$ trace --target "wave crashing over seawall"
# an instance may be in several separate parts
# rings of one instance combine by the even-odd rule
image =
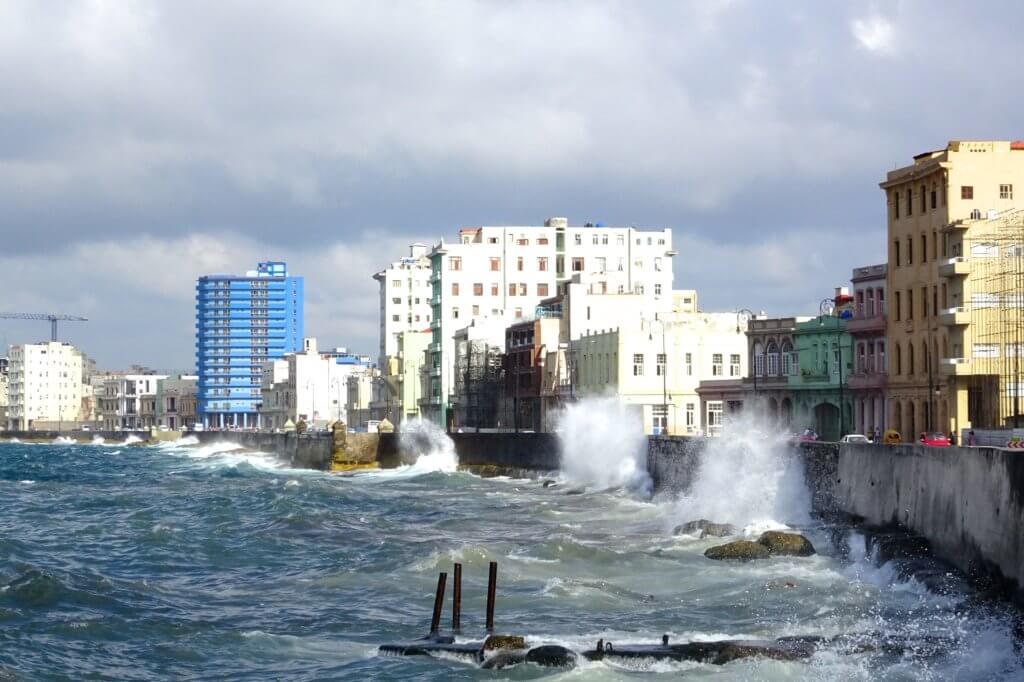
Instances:
[[[641,418],[615,397],[587,398],[567,406],[558,417],[556,430],[562,444],[561,471],[566,479],[594,489],[622,488],[647,496],[651,492],[652,482],[645,465],[646,441]]]
[[[449,473],[458,470],[458,459],[454,443],[444,430],[432,422],[420,419],[403,421],[399,434],[399,448],[401,461],[410,471],[424,473],[436,471]]]

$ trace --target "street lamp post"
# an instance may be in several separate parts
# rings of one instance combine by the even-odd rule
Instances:
[[[741,327],[741,323],[748,326],[749,320],[757,318],[755,313],[749,309],[744,308],[737,311],[737,318],[736,333],[740,333],[746,331]],[[748,371],[750,371],[753,377],[753,384],[754,398],[755,404],[757,397],[757,376],[756,358],[752,358],[754,361],[748,363]],[[748,358],[751,358],[748,346]]]
[[[843,358],[843,347],[841,341],[841,332],[837,326],[833,333],[836,338],[838,376],[839,382],[838,386],[839,396],[839,435],[840,439],[844,435],[845,425],[844,393]],[[824,326],[824,317],[835,317],[835,301],[830,298],[825,298],[820,302],[819,309],[819,326]]]

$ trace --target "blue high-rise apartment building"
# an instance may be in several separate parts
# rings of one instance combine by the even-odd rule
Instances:
[[[199,277],[196,286],[196,365],[198,377],[197,398],[197,418],[208,428],[255,428],[259,426],[258,406],[261,400],[261,382],[263,365],[266,361],[280,358],[285,354],[301,350],[304,331],[304,283],[302,277],[289,276],[285,262],[269,261],[259,263],[256,270],[247,272],[245,276],[215,274]]]

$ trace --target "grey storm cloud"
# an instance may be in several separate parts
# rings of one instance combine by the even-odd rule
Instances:
[[[885,171],[953,138],[1015,138],[1019,132],[1016,34],[1024,9],[1014,4],[895,2],[336,2],[8,2],[0,5],[0,263],[9,274],[2,308],[67,310],[93,319],[68,333],[104,365],[191,366],[192,280],[207,269],[243,271],[260,257],[282,258],[307,279],[308,334],[371,353],[376,349],[376,299],[370,274],[398,256],[411,240],[436,241],[466,224],[536,223],[548,215],[673,229],[681,252],[675,263],[676,286],[698,288],[705,309],[761,308],[780,314],[811,310],[830,288],[847,280],[852,267],[883,260],[884,203],[877,185]],[[45,332],[19,322],[0,326],[0,341],[20,342]]]

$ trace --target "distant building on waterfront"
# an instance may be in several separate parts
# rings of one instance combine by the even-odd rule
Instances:
[[[399,354],[399,339],[401,334],[407,331],[421,331],[429,328],[431,320],[431,271],[426,244],[415,243],[409,246],[409,255],[402,258],[372,276],[379,283],[379,325],[380,343],[377,363],[382,368],[386,367],[389,359]]]
[[[353,354],[342,348],[326,351],[318,351],[316,339],[306,338],[301,352],[289,353],[280,359],[270,360],[263,364],[261,388],[262,396],[259,411],[261,427],[266,430],[282,431],[293,427],[301,421],[309,427],[323,427],[332,422],[346,419],[348,390],[347,383],[349,377],[366,371],[371,365],[369,356]]]
[[[445,427],[454,421],[450,403],[454,387],[455,361],[454,334],[474,321],[489,318],[506,326],[532,316],[540,302],[556,294],[558,285],[578,274],[592,276],[594,290],[600,293],[635,294],[656,299],[671,294],[673,279],[671,229],[643,230],[631,227],[606,227],[599,225],[569,226],[566,218],[550,218],[541,226],[489,226],[461,229],[457,243],[440,242],[429,253],[431,268],[431,343],[426,354],[427,383],[419,404],[423,417]]]
[[[1024,206],[1024,142],[960,140],[915,156],[912,164],[888,172],[880,185],[885,195],[888,231],[887,314],[889,426],[901,432],[904,440],[916,440],[920,431],[960,431],[967,428],[1001,426],[1018,420],[1020,380],[995,367],[1011,353],[1017,353],[1021,325],[1020,284],[1005,286],[1012,278],[978,276],[972,269],[1002,261],[1008,247],[1011,257],[1004,264],[1019,263],[1020,227],[992,231],[1001,215]],[[974,311],[988,311],[975,320]]]
[[[143,374],[122,374],[113,376],[104,382],[97,400],[102,431],[132,430],[147,430],[156,425],[156,397],[159,381],[166,379],[167,375],[147,373]]]
[[[887,427],[886,387],[887,383],[886,323],[888,307],[886,292],[886,264],[854,268],[852,277],[854,305],[851,318],[846,322],[846,330],[853,342],[853,366],[847,383],[853,403],[853,431],[864,435],[883,434]]]
[[[197,415],[197,395],[198,377],[194,375],[181,375],[177,377],[168,377],[157,381],[156,391],[153,398],[154,408],[154,427],[169,430],[191,430],[195,426]]]
[[[259,263],[256,270],[247,272],[244,276],[217,274],[199,277],[196,286],[196,364],[198,378],[197,417],[208,428],[255,428],[259,426],[259,407],[264,363],[301,349],[304,330],[304,284],[302,276],[289,276],[285,262],[268,261]]]
[[[31,430],[73,428],[79,423],[83,391],[83,354],[72,345],[55,341],[11,346],[9,354],[9,383],[8,428],[12,430]]]
[[[9,361],[7,357],[0,357],[0,428],[6,428],[7,424],[9,397]]]

